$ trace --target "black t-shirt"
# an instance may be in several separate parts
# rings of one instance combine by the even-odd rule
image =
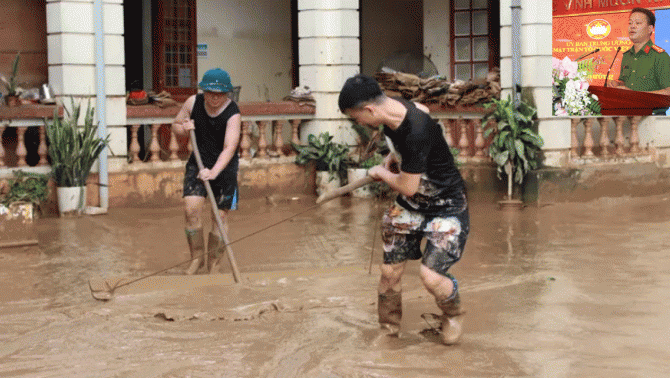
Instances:
[[[212,168],[223,150],[226,130],[228,120],[233,116],[240,113],[237,104],[233,101],[216,117],[210,117],[205,110],[204,101],[204,96],[198,93],[191,114],[191,119],[193,119],[195,124],[195,131],[197,144],[203,163],[206,168]],[[227,172],[237,171],[239,157],[236,151],[229,163],[219,176]],[[192,154],[188,163],[195,164],[195,158]]]
[[[464,183],[456,166],[440,125],[426,113],[417,108],[413,103],[403,99],[397,99],[408,109],[404,120],[395,131],[384,125],[384,132],[392,142],[401,159],[401,170],[406,173],[421,174],[421,178],[418,190],[411,198],[400,194],[397,199],[398,203],[406,209],[432,215],[441,216],[453,215],[462,211],[467,206]]]

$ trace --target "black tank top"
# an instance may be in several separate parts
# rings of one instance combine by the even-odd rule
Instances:
[[[205,110],[204,99],[203,94],[197,94],[194,106],[191,113],[191,119],[193,119],[195,124],[195,131],[197,144],[203,163],[206,168],[212,168],[216,162],[223,149],[227,125],[227,121],[233,116],[240,113],[237,104],[233,101],[224,109],[222,113],[215,117],[210,117]],[[236,173],[239,163],[239,155],[237,149],[231,160],[222,173],[235,171]],[[189,160],[188,164],[196,164],[194,155],[192,154]]]

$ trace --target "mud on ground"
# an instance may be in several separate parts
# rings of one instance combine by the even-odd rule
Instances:
[[[377,267],[368,272],[372,250],[374,267],[382,260],[376,222],[384,206],[369,200],[344,198],[310,210],[314,197],[278,198],[242,201],[230,221],[230,239],[234,241],[293,215],[288,221],[232,245],[244,282],[234,286],[229,271],[217,276],[183,277],[180,267],[170,269],[163,275],[120,289],[108,303],[92,300],[87,283],[90,277],[138,277],[188,260],[181,208],[113,209],[106,215],[73,219],[41,218],[34,228],[39,246],[0,249],[0,377],[575,377],[661,377],[670,374],[670,333],[669,329],[670,269],[670,202],[666,196],[633,199],[606,199],[584,204],[527,208],[518,214],[500,213],[492,204],[478,202],[471,204],[471,234],[462,260],[453,269],[461,287],[466,313],[464,334],[459,345],[448,347],[439,344],[420,315],[437,311],[436,305],[419,283],[417,262],[411,262],[403,283],[403,333],[400,338],[379,337],[376,315]]]

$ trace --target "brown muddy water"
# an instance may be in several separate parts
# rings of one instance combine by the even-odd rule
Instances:
[[[384,208],[373,200],[345,198],[334,200],[232,245],[243,279],[241,284],[233,284],[229,274],[183,277],[180,267],[117,292],[109,303],[92,300],[87,283],[90,277],[138,277],[188,260],[181,208],[111,209],[109,214],[72,219],[40,218],[33,230],[39,246],[0,249],[0,377],[664,377],[670,375],[670,199],[662,197],[606,199],[589,203],[528,208],[517,214],[500,213],[493,204],[476,200],[471,205],[471,232],[462,260],[454,267],[467,311],[464,334],[459,345],[447,347],[437,342],[420,316],[438,309],[419,281],[417,262],[411,262],[403,281],[404,311],[402,336],[397,339],[379,336],[376,315],[377,268],[368,273],[371,255],[375,266],[382,260],[376,221]],[[244,200],[230,218],[230,239],[234,241],[312,207],[314,197]]]

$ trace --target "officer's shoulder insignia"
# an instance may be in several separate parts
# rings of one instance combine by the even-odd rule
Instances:
[[[661,53],[665,52],[666,51],[662,48],[654,44],[650,47],[656,51],[656,52]]]

